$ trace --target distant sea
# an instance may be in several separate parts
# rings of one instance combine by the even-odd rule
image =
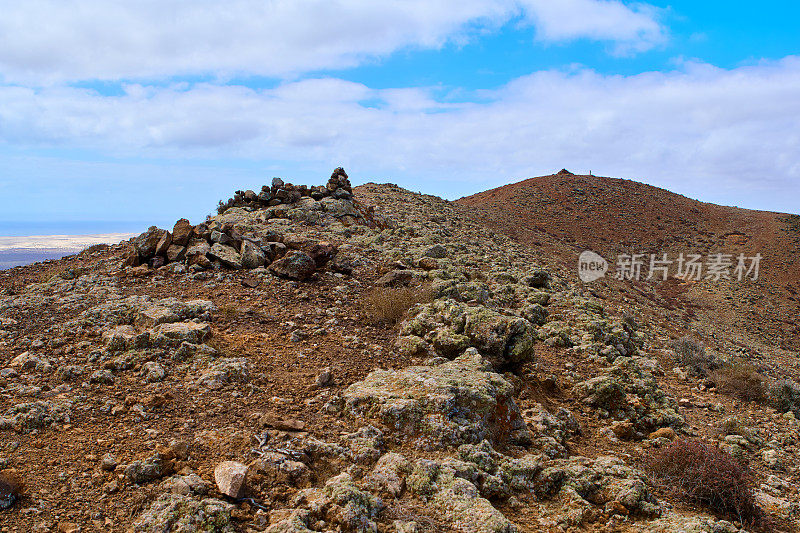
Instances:
[[[0,270],[4,270],[18,266],[21,266],[52,259],[59,259],[65,256],[73,254],[80,250],[40,250],[18,249],[0,250]]]
[[[89,246],[102,243],[113,244],[129,238],[145,230],[149,225],[138,222],[106,222],[102,221],[68,222],[18,222],[0,221],[0,270],[52,259],[57,259],[79,252]]]

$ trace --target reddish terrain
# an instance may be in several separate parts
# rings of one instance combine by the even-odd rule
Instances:
[[[604,281],[620,291],[655,291],[663,300],[661,305],[679,305],[710,334],[716,332],[755,352],[768,352],[781,360],[790,353],[800,350],[800,243],[799,216],[772,212],[756,211],[701,202],[655,187],[629,180],[585,175],[575,175],[563,170],[557,174],[532,178],[459,199],[455,203],[469,208],[472,215],[494,230],[561,260],[564,266],[576,271],[578,254],[587,249],[597,252],[609,261],[612,275],[616,254],[668,254],[673,261],[679,253],[702,255],[704,259],[715,253],[733,254],[734,259],[741,253],[750,258],[759,252],[763,257],[758,281],[684,281],[672,276],[664,282],[626,282]],[[786,363],[794,365],[794,357]]]

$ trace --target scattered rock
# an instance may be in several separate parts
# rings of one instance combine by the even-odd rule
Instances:
[[[106,454],[102,457],[100,466],[102,471],[112,471],[116,468],[118,464],[117,460],[115,456],[111,454]]]
[[[269,266],[269,270],[278,276],[294,280],[303,281],[307,280],[316,271],[316,264],[312,258],[304,252],[298,251],[292,251],[282,258],[275,261]]]
[[[333,382],[333,376],[332,371],[330,367],[326,367],[323,371],[318,374],[316,380],[316,385],[319,387],[323,387],[331,385]]]
[[[239,498],[243,492],[247,470],[247,466],[241,463],[230,461],[226,461],[217,465],[214,471],[214,475],[215,481],[220,492],[225,495],[232,498]]]
[[[4,470],[0,472],[0,510],[8,509],[13,506],[22,492],[23,488],[23,484],[16,472],[12,470]]]
[[[199,501],[189,496],[172,493],[159,495],[157,500],[136,520],[132,527],[132,531],[136,533],[168,532],[183,533],[196,532],[219,533],[233,533],[235,529],[231,521],[231,512],[234,506],[215,499],[206,499]]]

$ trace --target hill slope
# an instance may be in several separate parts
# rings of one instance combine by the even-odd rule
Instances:
[[[708,345],[707,359],[730,369],[730,355],[745,355],[773,379],[793,371],[788,351],[770,345],[762,351],[717,334],[700,294],[721,296],[728,289],[705,283],[578,282],[573,268],[575,244],[543,231],[540,244],[519,242],[486,226],[493,212],[385,185],[369,184],[351,190],[344,170],[337,169],[325,187],[298,187],[276,180],[260,192],[240,190],[213,218],[194,227],[182,218],[170,232],[153,228],[122,245],[93,247],[73,257],[0,271],[0,530],[12,532],[86,531],[139,532],[430,532],[673,531],[742,533],[739,514],[690,502],[646,472],[649,459],[695,438],[751,463],[755,504],[776,519],[762,530],[794,531],[798,524],[800,385],[777,382],[771,394],[745,399],[702,364],[700,375],[672,349],[673,341],[688,334]],[[509,217],[507,208],[494,210],[494,217]]]
[[[645,254],[645,265],[649,266],[649,254],[666,254],[675,262],[680,254],[700,254],[705,262],[714,253],[730,254],[735,265],[739,253],[751,258],[760,252],[762,257],[758,282],[695,281],[685,282],[675,277],[677,264],[670,265],[670,279],[665,283],[628,284],[660,294],[674,303],[680,302],[700,327],[760,352],[800,351],[800,323],[796,318],[800,312],[800,217],[778,213],[749,210],[704,203],[658,188],[629,180],[572,174],[563,170],[553,175],[533,178],[459,199],[456,203],[469,208],[473,216],[494,230],[560,259],[565,266],[576,268],[578,253],[589,248],[609,260],[613,274],[615,258],[620,254]]]

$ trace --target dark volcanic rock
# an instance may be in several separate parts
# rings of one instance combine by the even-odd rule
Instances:
[[[307,253],[298,251],[293,251],[282,258],[273,262],[269,268],[276,275],[290,279],[297,280],[306,280],[316,271],[316,263]]]
[[[140,258],[144,259],[148,259],[156,253],[159,243],[166,233],[166,231],[155,226],[151,226],[147,231],[134,238],[133,243],[135,249]]]
[[[335,245],[327,242],[320,242],[309,246],[306,250],[310,257],[314,260],[318,267],[323,267],[336,255],[337,249]]]

